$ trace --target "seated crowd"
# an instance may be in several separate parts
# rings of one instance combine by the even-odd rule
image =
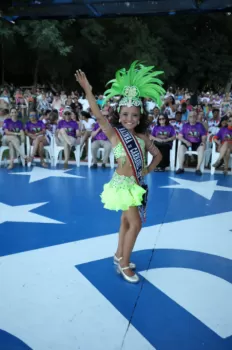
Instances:
[[[36,96],[28,92],[23,94],[21,90],[16,90],[15,96],[11,97],[6,88],[0,97],[0,105],[4,103],[4,108],[0,108],[0,123],[1,145],[9,147],[9,164],[8,169],[13,169],[14,161],[16,155],[20,156],[23,164],[26,162],[30,166],[35,156],[39,155],[42,167],[47,167],[44,157],[44,147],[50,144],[52,138],[54,138],[56,145],[64,147],[64,168],[67,169],[71,151],[75,150],[79,144],[83,161],[88,157],[89,138],[91,140],[92,168],[98,168],[98,152],[99,148],[104,148],[102,163],[102,168],[106,167],[112,148],[109,141],[92,114],[87,101],[84,97],[80,97],[77,92],[73,92],[68,96],[63,92],[53,94],[38,90]],[[175,173],[180,174],[184,172],[185,153],[197,152],[197,160],[196,175],[202,175],[201,167],[204,159],[204,151],[212,146],[212,142],[216,143],[219,156],[213,167],[218,168],[224,163],[224,173],[227,174],[232,147],[232,128],[231,97],[227,95],[222,97],[208,93],[200,96],[195,107],[190,103],[191,96],[188,92],[178,91],[174,94],[170,88],[160,109],[153,101],[145,101],[150,123],[150,138],[160,150],[163,158],[155,171],[164,171],[170,165],[170,151],[173,146],[173,141],[178,140],[174,147],[177,147],[177,154],[179,167]],[[102,108],[102,113],[111,121],[114,109],[117,104],[116,98]],[[32,147],[32,153],[26,156],[23,147],[27,136]],[[104,97],[96,95],[97,102],[101,108]],[[22,98],[28,101],[22,105]],[[9,109],[10,104],[16,106]]]

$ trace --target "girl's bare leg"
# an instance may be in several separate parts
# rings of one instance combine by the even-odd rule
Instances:
[[[128,267],[130,262],[130,257],[135,244],[136,240],[141,229],[141,220],[138,209],[137,207],[130,207],[128,211],[125,212],[125,218],[127,219],[129,226],[129,227],[126,232],[125,230],[122,251],[122,259],[120,262],[120,266],[123,267]],[[124,272],[127,276],[132,277],[135,273],[130,268],[124,271]]]
[[[127,219],[126,216],[125,212],[123,212],[121,218],[121,223],[119,233],[118,241],[118,245],[117,250],[115,254],[117,258],[121,258],[123,255],[123,248],[126,232],[127,232],[129,228],[129,224]]]

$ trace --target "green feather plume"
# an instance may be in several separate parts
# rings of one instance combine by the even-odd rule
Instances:
[[[161,101],[160,97],[166,93],[162,86],[163,82],[156,77],[164,73],[163,71],[154,71],[154,66],[145,66],[136,60],[131,65],[128,71],[124,68],[117,71],[116,74],[115,79],[109,81],[106,85],[112,84],[110,88],[104,92],[105,97],[104,104],[111,98],[118,95],[125,96],[125,87],[136,87],[138,94],[135,98],[149,98],[155,101],[160,107]]]

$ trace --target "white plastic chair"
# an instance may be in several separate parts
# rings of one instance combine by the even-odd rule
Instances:
[[[175,165],[176,149],[176,140],[173,141],[172,149],[170,151],[170,170],[173,171],[175,170]],[[147,160],[148,166],[152,160],[152,156],[149,151],[148,153]]]
[[[7,146],[1,146],[0,149],[0,166],[2,166],[3,160],[3,155],[6,150],[9,150],[9,147]],[[21,151],[24,156],[25,154],[25,145],[23,142],[20,146]],[[14,163],[18,163],[18,161],[19,155],[17,151],[17,157],[14,161]],[[25,166],[25,159],[21,158],[22,165]]]
[[[54,166],[56,167],[58,163],[58,162],[62,160],[62,151],[64,151],[64,147],[62,146],[58,146],[56,143],[56,139],[54,135],[54,140],[53,145],[54,145],[53,149],[54,159]],[[75,146],[75,150],[74,153],[76,162],[76,166],[79,167],[80,165],[80,145],[76,145],[78,146]]]
[[[88,141],[88,166],[90,169],[92,162],[92,156],[91,145],[92,141],[91,143],[92,138],[90,137]],[[111,169],[113,169],[115,164],[114,163],[114,156],[113,151],[112,149],[109,157],[110,159],[110,165]],[[97,157],[103,159],[104,152],[104,148],[99,148],[98,150]]]
[[[177,170],[178,170],[180,166],[179,165],[179,157],[178,159],[179,147],[181,146],[181,142],[179,142],[178,145],[177,154],[176,169]],[[204,152],[203,160],[201,164],[200,169],[202,173],[204,172],[205,162],[205,155],[206,153]],[[192,156],[190,155],[197,155],[198,157],[198,152],[196,151],[189,151],[187,150],[185,154]]]
[[[217,160],[219,157],[220,153],[216,151],[216,144],[217,143],[213,142],[212,151],[211,166],[211,174],[212,176],[215,172],[215,167],[214,169],[213,165]],[[229,166],[231,169],[231,174],[232,172],[232,154],[230,154]]]
[[[44,146],[45,153],[46,157],[46,162],[48,163],[49,161],[48,154],[50,158],[51,167],[54,163],[53,158],[54,160],[53,151],[54,146],[53,148],[54,139],[52,135],[50,133],[50,138],[51,140],[50,145]],[[32,155],[33,151],[33,145],[30,145],[30,139],[27,135],[26,137],[26,143],[27,155],[30,156]],[[29,161],[27,165],[29,168],[31,165],[31,163]],[[41,160],[34,159],[34,161],[39,161]]]

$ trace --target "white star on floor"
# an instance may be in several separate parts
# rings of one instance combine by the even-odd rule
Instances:
[[[169,178],[171,179],[178,183],[179,184],[176,184],[165,186],[160,187],[163,188],[184,189],[188,189],[209,200],[211,200],[212,197],[214,193],[214,191],[221,191],[232,192],[232,188],[217,185],[218,180],[206,181],[199,182],[197,181],[193,181],[172,177]]]
[[[72,169],[64,170],[57,170],[47,169],[40,167],[35,167],[37,166],[33,167],[32,171],[28,172],[18,172],[20,173],[12,172],[9,174],[14,175],[25,175],[30,176],[29,184],[30,183],[35,182],[41,180],[51,177],[57,177],[76,178],[84,178],[86,177],[69,174],[67,172],[71,170]]]
[[[15,206],[8,205],[0,202],[0,224],[6,222],[27,222],[36,223],[57,224],[63,224],[65,223],[61,222],[33,213],[29,212],[32,210],[47,204],[47,202],[43,203],[39,203],[23,205]]]

